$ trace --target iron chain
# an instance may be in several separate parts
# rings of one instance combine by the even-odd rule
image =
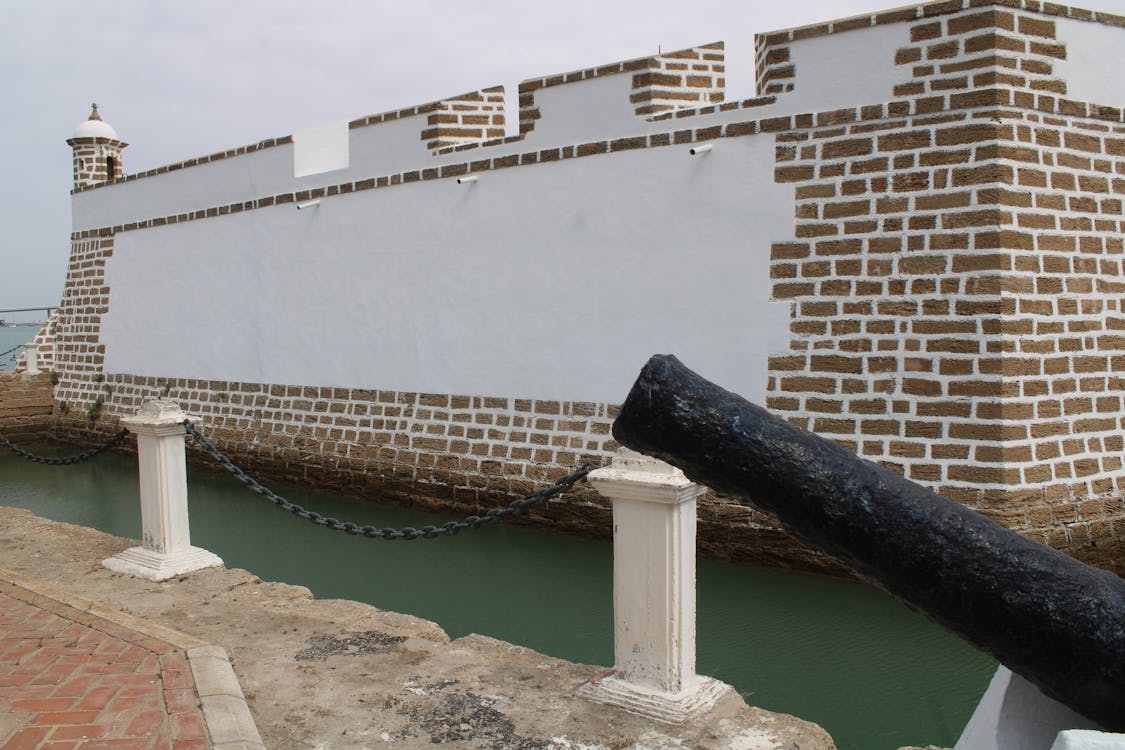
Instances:
[[[0,354],[0,359],[5,357],[24,348],[25,344],[21,344],[1,353]]]
[[[465,529],[474,529],[484,525],[493,523],[509,516],[525,515],[531,507],[547,503],[551,499],[571,489],[585,478],[596,467],[591,463],[583,464],[578,470],[560,479],[550,486],[539,490],[524,498],[515,500],[503,508],[493,508],[481,515],[470,515],[459,521],[451,521],[439,526],[425,525],[420,528],[406,527],[400,529],[384,528],[341,521],[304,508],[283,498],[248,475],[220,451],[208,442],[188,419],[183,422],[187,434],[205,451],[249,489],[285,511],[319,525],[353,535],[386,540],[411,540],[419,538],[431,539],[441,536],[451,536]]]
[[[4,447],[21,457],[41,464],[52,465],[73,465],[89,460],[121,443],[128,433],[128,429],[121,429],[118,433],[114,434],[108,441],[85,452],[69,456],[59,457],[48,457],[35,454],[18,447],[12,443],[0,434],[0,446]]]

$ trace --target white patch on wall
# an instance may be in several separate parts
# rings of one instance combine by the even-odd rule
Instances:
[[[1106,25],[1059,17],[1055,19],[1057,40],[1066,46],[1066,60],[1054,60],[1054,73],[1067,83],[1067,98],[1078,101],[1119,107],[1125,105],[1125,78],[1122,74],[1122,66],[1125,61],[1125,29]]]
[[[792,236],[792,187],[773,183],[774,138],[760,137],[718,140],[710,153],[692,158],[685,147],[665,147],[484,172],[470,185],[443,179],[324,198],[314,212],[282,206],[118,234],[107,271],[111,302],[102,324],[106,373],[614,403],[622,401],[643,363],[654,353],[676,353],[689,367],[758,403],[765,400],[768,355],[788,350],[789,304],[770,301],[770,243]]]
[[[789,44],[791,60],[795,67],[795,91],[780,95],[778,105],[789,111],[818,112],[888,101],[894,98],[893,87],[911,78],[911,66],[896,66],[895,61],[896,50],[911,45],[908,24],[889,24],[863,29],[852,30],[793,42]]]
[[[293,134],[293,159],[294,177],[300,177],[343,169],[349,167],[349,126],[347,122],[337,122]]]

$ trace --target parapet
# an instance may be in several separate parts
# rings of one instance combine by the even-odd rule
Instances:
[[[724,43],[718,42],[562,73],[530,78],[519,84],[518,134],[505,136],[504,88],[497,85],[409,107],[365,116],[318,131],[315,145],[334,154],[322,164],[302,158],[301,134],[286,136],[76,188],[75,226],[84,230],[208,207],[243,202],[265,196],[416,171],[433,171],[466,161],[465,151],[488,149],[490,158],[563,146],[598,152],[590,144],[669,133],[671,120],[693,129],[738,124],[737,132],[774,131],[796,116],[817,116],[841,110],[895,103],[895,110],[939,112],[952,107],[1010,105],[1063,114],[1086,114],[1120,122],[1125,80],[1111,68],[1125,39],[1125,17],[1029,0],[957,0],[925,4],[757,35],[756,40],[756,97],[728,101]],[[91,196],[106,187],[158,176],[162,184],[110,200]],[[148,195],[154,187],[169,198],[154,203]],[[224,163],[236,157],[243,166],[235,168]]]

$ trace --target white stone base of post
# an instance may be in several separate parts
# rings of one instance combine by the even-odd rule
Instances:
[[[593,471],[588,478],[596,490],[613,501],[614,527],[614,581],[615,658],[614,671],[579,688],[579,694],[597,702],[608,704],[661,722],[680,724],[706,711],[733,688],[722,682],[695,674],[696,577],[695,572],[696,498],[706,489],[689,481],[677,468],[622,447],[609,467]]]
[[[142,546],[131,548],[102,562],[105,567],[116,572],[156,581],[164,580],[200,569],[222,565],[221,558],[205,550],[191,546],[188,518],[184,421],[187,417],[173,401],[155,400],[145,403],[136,416],[122,419],[123,425],[137,435],[142,533]]]
[[[170,553],[162,553],[139,546],[126,550],[103,561],[103,566],[115,572],[155,581],[161,581],[209,567],[223,566],[222,558],[204,549],[192,546]]]
[[[617,676],[614,671],[605,676],[582,685],[576,693],[595,702],[617,707],[632,713],[669,724],[682,724],[709,710],[724,696],[734,688],[711,677],[697,676],[697,680],[678,693],[670,693],[637,685]]]

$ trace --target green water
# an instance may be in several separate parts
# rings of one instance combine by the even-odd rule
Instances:
[[[952,746],[996,666],[992,660],[874,589],[857,583],[700,558],[698,568],[698,671],[732,684],[754,705],[816,721],[832,734],[841,750],[892,750],[908,744]],[[277,510],[224,475],[193,471],[189,480],[192,543],[218,553],[229,566],[248,569],[263,578],[308,586],[318,597],[351,599],[436,621],[453,637],[479,632],[576,662],[612,664],[612,545],[510,524],[435,540],[386,542],[353,537],[321,528]],[[76,467],[43,467],[0,451],[0,504],[28,508],[43,516],[134,538],[140,536],[136,468],[133,458],[113,455]],[[386,526],[436,524],[448,518],[362,500],[277,486],[286,497],[338,518]]]

